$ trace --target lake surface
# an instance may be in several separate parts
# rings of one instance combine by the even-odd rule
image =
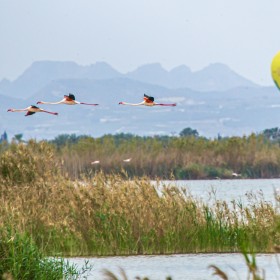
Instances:
[[[103,270],[105,269],[109,270],[118,276],[118,279],[125,280],[120,273],[120,268],[124,269],[125,272],[129,279],[133,279],[137,276],[142,278],[147,277],[151,280],[164,280],[167,276],[171,276],[173,280],[195,280],[222,279],[212,275],[213,270],[208,267],[210,265],[216,265],[225,272],[231,280],[236,279],[247,279],[248,273],[244,258],[241,254],[187,254],[183,255],[153,256],[108,257],[102,258],[74,258],[68,259],[71,263],[75,263],[79,268],[83,265],[85,260],[89,260],[89,262],[93,267],[87,278],[90,280],[102,280],[107,279],[104,277]],[[280,267],[277,262],[277,258],[280,262],[280,254],[274,254],[270,255],[266,254],[261,254],[256,257],[258,267],[265,271],[265,280],[280,280]]]
[[[167,276],[171,276],[173,280],[191,280],[222,279],[212,275],[213,271],[207,267],[214,264],[227,273],[230,279],[247,279],[248,273],[244,258],[241,254],[185,254],[183,255],[151,256],[110,257],[98,258],[72,258],[68,260],[72,263],[75,263],[78,267],[82,266],[85,260],[89,260],[89,263],[93,265],[93,269],[87,279],[93,279],[98,280],[105,279],[102,270],[107,269],[117,274],[119,279],[124,279],[119,272],[120,267],[124,269],[129,279],[135,279],[136,276],[142,277],[148,277],[152,280],[166,279]],[[191,195],[196,198],[210,204],[215,200],[223,200],[229,202],[233,200],[239,201],[245,204],[250,203],[250,199],[252,195],[276,205],[275,192],[280,193],[280,179],[257,179],[253,180],[249,179],[237,179],[235,180],[197,180],[175,181],[166,181],[159,183],[176,186],[180,188],[186,188]],[[265,270],[265,280],[280,280],[280,254],[259,254],[257,257],[257,263],[258,267]]]
[[[180,188],[186,188],[188,192],[196,199],[201,200],[207,203],[213,202],[215,200],[222,200],[228,202],[233,201],[231,200],[239,201],[245,204],[249,203],[251,198],[255,197],[275,204],[275,193],[280,194],[280,178],[278,179],[245,179],[219,180],[186,180],[168,181],[164,181],[160,184],[172,185],[176,186]]]

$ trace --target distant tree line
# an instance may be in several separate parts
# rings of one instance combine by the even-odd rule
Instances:
[[[91,136],[85,135],[67,134],[61,134],[56,137],[48,142],[55,144],[56,147],[60,148],[68,144],[74,144],[78,142],[79,140],[87,138]],[[134,138],[143,139],[143,140],[151,138],[155,138],[163,140],[165,139],[166,140],[171,138],[175,136],[159,135],[157,135],[152,137],[146,136],[140,136],[134,135],[130,133],[117,133],[119,134],[111,135],[112,134],[105,135],[101,138],[109,136],[112,136],[115,140],[116,144],[117,143],[123,140],[130,140]],[[184,129],[179,133],[180,138],[181,137],[192,137],[192,136],[196,138],[200,137],[198,131],[189,127]]]

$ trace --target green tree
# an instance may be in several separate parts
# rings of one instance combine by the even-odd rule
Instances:
[[[195,138],[199,137],[199,134],[197,130],[195,129],[193,129],[189,127],[188,127],[184,129],[178,134],[182,137],[186,137],[191,136],[197,137]]]
[[[263,134],[267,139],[274,140],[280,139],[280,129],[277,127],[274,128],[266,129],[263,131]]]
[[[15,134],[13,138],[13,140],[19,143],[24,142],[23,138],[22,140],[23,134]]]

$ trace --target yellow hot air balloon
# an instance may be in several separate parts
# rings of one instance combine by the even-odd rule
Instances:
[[[274,81],[278,89],[280,90],[280,52],[278,52],[274,57],[271,64],[271,70],[272,78]]]

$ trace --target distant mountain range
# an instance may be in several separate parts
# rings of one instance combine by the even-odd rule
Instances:
[[[126,78],[141,82],[165,87],[171,89],[187,88],[198,91],[220,91],[227,90],[238,87],[257,87],[257,85],[239,75],[223,64],[212,64],[202,70],[195,72],[191,72],[189,68],[183,65],[175,68],[170,71],[163,69],[160,64],[150,64],[142,66],[133,71],[126,74],[122,74],[113,68],[108,64],[104,62],[99,62],[89,66],[81,66],[73,62],[38,61],[34,63],[18,78],[14,81],[2,80],[0,84],[0,94],[23,99],[28,98],[52,82],[52,81],[70,79],[79,79],[102,80],[122,78]]]
[[[275,87],[262,87],[239,75],[223,64],[212,64],[198,72],[192,72],[186,65],[179,66],[169,71],[162,68],[160,64],[150,64],[141,66],[134,71],[123,74],[114,69],[107,63],[101,62],[88,66],[81,66],[73,62],[39,61],[34,63],[19,77],[15,81],[1,80],[0,85],[0,132],[6,130],[9,136],[20,133],[26,138],[49,139],[64,133],[86,134],[94,136],[100,136],[104,134],[123,132],[141,135],[170,134],[177,134],[186,127],[197,129],[200,134],[207,137],[215,137],[219,134],[224,136],[248,134],[252,132],[258,132],[264,129],[279,126],[278,121],[280,117],[280,94]],[[80,101],[99,103],[97,107],[57,105],[41,105],[42,108],[59,112],[58,116],[39,114],[27,117],[19,113],[7,113],[7,108],[24,108],[40,100],[47,101],[57,101],[70,92],[76,95],[76,99]],[[157,107],[147,108],[131,107],[118,105],[119,101],[124,101],[137,103],[141,101],[144,93],[154,96],[157,102],[177,102],[177,106],[162,108]]]

